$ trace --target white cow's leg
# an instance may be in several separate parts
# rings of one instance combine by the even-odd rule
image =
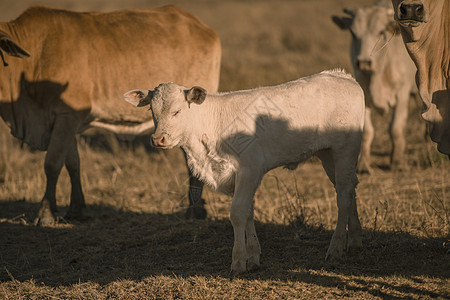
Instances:
[[[56,186],[59,175],[75,137],[75,123],[72,118],[63,116],[58,116],[55,121],[54,127],[51,136],[45,159],[44,166],[45,172],[47,179],[46,190],[43,198],[41,202],[41,206],[37,217],[34,222],[35,225],[47,225],[51,224],[55,221],[54,212],[56,212],[56,200],[55,196],[56,190]]]
[[[230,218],[234,232],[234,244],[232,254],[232,258],[231,273],[234,274],[245,272],[247,268],[247,250],[245,234],[248,222],[252,215],[252,203],[255,192],[261,179],[256,179],[254,174],[248,170],[240,170],[236,176],[236,184],[235,191],[230,210]],[[250,227],[250,231],[255,229]],[[255,234],[255,239],[257,239]]]
[[[75,137],[66,158],[65,163],[66,168],[68,171],[71,181],[71,196],[69,209],[66,214],[66,218],[80,217],[82,213],[82,209],[86,207],[80,179],[80,161],[78,152],[77,147],[77,142]]]
[[[404,131],[406,126],[408,111],[408,104],[410,96],[408,89],[404,89],[398,93],[397,98],[397,104],[394,110],[390,127],[390,135],[392,142],[393,146],[391,156],[391,168],[399,170],[406,168],[406,162],[404,156],[405,148],[406,144]]]
[[[247,270],[251,270],[259,268],[260,264],[260,258],[261,250],[258,238],[256,232],[254,222],[254,213],[253,204],[252,202],[250,215],[247,222],[246,229],[246,240],[247,262]]]
[[[356,169],[356,160],[352,161],[351,157],[357,157],[357,151],[354,149],[341,149],[339,153],[333,152],[333,158],[335,165],[335,174],[338,210],[338,218],[336,228],[326,255],[326,259],[333,257],[338,258],[342,256],[347,247],[347,225],[349,225],[349,230],[351,230],[351,244],[360,244],[361,227],[359,223],[358,214],[355,215],[356,209],[356,198],[355,189],[357,184]],[[348,146],[352,146],[350,142]]]
[[[348,238],[347,245],[348,249],[357,249],[362,248],[362,228],[359,220],[358,211],[357,213],[356,193],[354,189],[353,190],[352,204],[351,208],[348,225]],[[354,179],[351,181],[356,183],[353,185],[356,187],[358,180],[355,173]]]
[[[374,136],[374,129],[371,118],[371,109],[367,107],[365,109],[365,121],[363,134],[362,141],[362,146],[358,164],[358,172],[362,173],[366,173],[371,172],[371,166],[370,168],[371,160],[371,146]]]

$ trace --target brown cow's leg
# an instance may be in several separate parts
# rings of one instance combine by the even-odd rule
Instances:
[[[77,142],[75,138],[73,140],[72,146],[69,151],[65,161],[65,165],[70,177],[72,189],[71,190],[71,197],[69,209],[65,216],[67,218],[71,218],[78,217],[82,215],[82,209],[86,207],[80,179],[80,161],[77,146]]]
[[[45,159],[44,166],[47,182],[45,194],[41,202],[41,206],[37,217],[34,222],[35,225],[48,225],[54,223],[55,219],[54,213],[56,212],[56,197],[55,197],[57,181],[61,170],[64,163],[73,143],[75,136],[75,122],[71,116],[58,116],[55,121]]]
[[[34,225],[49,225],[54,223],[55,219],[54,214],[57,210],[56,205],[56,200],[55,196],[56,190],[56,186],[61,167],[59,170],[49,165],[48,160],[48,155],[46,155],[45,163],[44,166],[47,179],[46,190],[43,198],[41,202],[41,206],[39,210],[37,218],[34,221]]]
[[[194,176],[188,166],[189,182],[189,191],[188,195],[189,201],[189,207],[188,207],[185,215],[187,219],[205,219],[207,215],[206,209],[204,207],[205,201],[201,198],[203,190],[204,183]],[[186,160],[187,160],[186,153],[183,151]]]

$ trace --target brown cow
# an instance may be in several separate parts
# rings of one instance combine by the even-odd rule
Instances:
[[[221,53],[220,41],[216,33],[194,16],[174,6],[167,6],[155,9],[133,9],[107,13],[80,13],[43,7],[31,7],[13,21],[0,24],[0,52],[3,64],[0,68],[0,115],[11,129],[11,133],[34,149],[47,150],[44,167],[47,178],[47,186],[35,224],[45,225],[53,222],[56,209],[55,193],[57,180],[63,165],[68,169],[72,185],[70,206],[67,213],[68,217],[80,215],[85,204],[80,179],[80,166],[75,135],[92,126],[107,128],[119,133],[138,134],[152,131],[153,122],[149,114],[124,103],[120,95],[131,86],[154,86],[160,82],[175,81],[188,85],[200,84],[212,91],[217,91],[219,77]],[[190,183],[196,185],[189,191],[190,200],[198,205],[201,201],[202,183],[191,176]],[[6,57],[2,52],[6,54],[17,58]]]
[[[422,116],[430,126],[430,138],[437,143],[439,151],[450,156],[450,91],[449,87],[450,59],[450,0],[392,0],[395,12],[394,17],[400,26],[403,40],[409,54],[417,67],[416,80],[420,95],[423,101]]]

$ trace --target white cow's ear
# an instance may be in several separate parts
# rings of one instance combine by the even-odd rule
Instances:
[[[129,91],[123,95],[123,98],[128,102],[137,107],[140,107],[145,106],[150,104],[153,93],[153,92],[148,90],[142,89],[137,89]]]
[[[345,17],[332,16],[332,19],[333,21],[340,29],[345,30],[349,29],[351,26],[353,22],[353,18]]]
[[[195,86],[188,90],[185,90],[185,94],[186,100],[188,103],[194,103],[199,105],[200,104],[205,100],[207,93],[207,91],[201,87]]]

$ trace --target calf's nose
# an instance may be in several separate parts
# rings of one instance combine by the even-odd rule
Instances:
[[[408,4],[402,3],[399,8],[399,19],[408,20],[413,20],[422,21],[424,17],[424,9],[423,4]]]
[[[167,146],[167,137],[166,139],[165,135],[152,135],[151,139],[154,147],[163,147]]]

